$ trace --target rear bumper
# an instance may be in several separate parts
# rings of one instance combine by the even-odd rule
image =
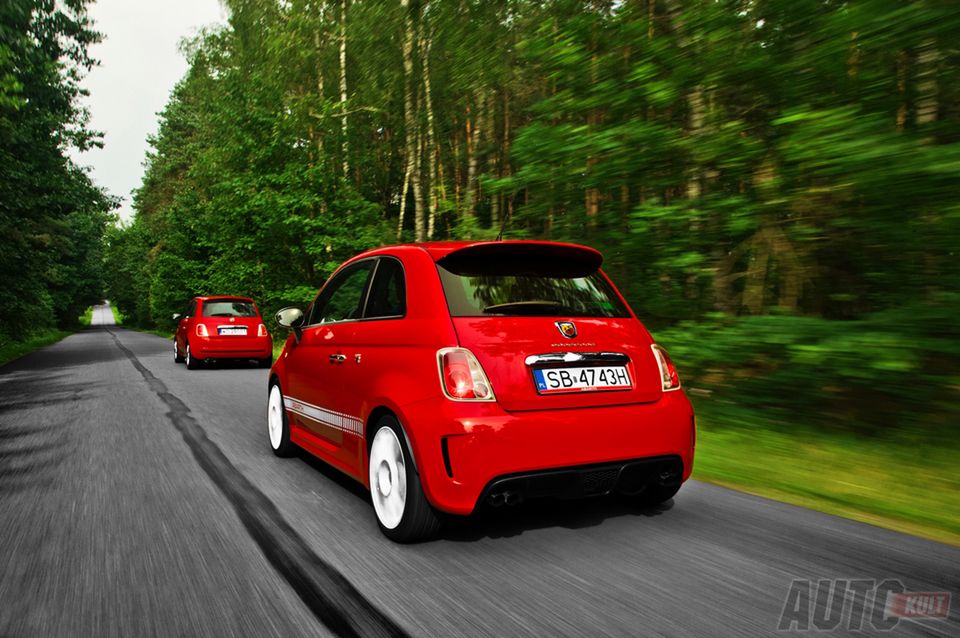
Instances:
[[[195,336],[190,339],[190,344],[193,356],[199,359],[264,359],[272,356],[272,341],[269,336],[259,337],[203,337]]]
[[[679,456],[664,456],[606,464],[591,465],[516,474],[495,479],[488,484],[481,496],[478,507],[487,505],[495,507],[505,504],[514,504],[526,499],[547,497],[562,498],[577,498],[602,495],[614,492],[630,495],[642,493],[648,486],[676,486],[682,482],[683,462]]]
[[[613,491],[639,491],[654,471],[678,474],[668,480],[685,481],[692,471],[695,440],[693,410],[683,392],[669,392],[655,403],[545,411],[507,412],[495,404],[460,403],[444,399],[429,400],[405,406],[401,419],[409,432],[418,470],[428,500],[438,509],[455,514],[470,514],[496,491],[522,491],[529,496],[582,496]],[[668,458],[670,467],[660,465]]]

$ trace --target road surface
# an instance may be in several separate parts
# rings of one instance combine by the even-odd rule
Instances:
[[[325,636],[329,635],[504,636],[774,636],[793,579],[899,579],[909,591],[951,591],[954,609],[948,620],[901,621],[889,635],[960,636],[956,597],[960,586],[960,549],[693,481],[667,507],[640,512],[606,499],[519,508],[454,523],[435,542],[399,547],[382,537],[363,489],[309,458],[277,459],[269,450],[266,431],[266,371],[238,364],[191,371],[173,361],[172,341],[114,326],[110,309],[98,306],[92,327],[0,369],[0,636]],[[880,635],[864,620],[864,635]],[[846,616],[836,634],[846,633]]]

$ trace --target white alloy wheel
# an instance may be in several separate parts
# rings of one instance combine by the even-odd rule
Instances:
[[[268,426],[270,442],[272,448],[275,452],[280,449],[282,442],[284,422],[284,409],[282,395],[278,384],[271,387],[268,404]]]
[[[186,345],[185,360],[188,368],[192,366],[192,360],[191,349],[188,341]]]
[[[403,517],[406,504],[407,490],[406,468],[403,449],[392,427],[384,426],[377,431],[370,450],[369,479],[372,499],[377,516],[382,526],[387,529],[393,530],[399,525]]]

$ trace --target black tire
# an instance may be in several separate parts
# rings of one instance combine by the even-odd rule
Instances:
[[[414,468],[413,458],[400,425],[393,415],[385,415],[380,418],[372,429],[371,448],[368,452],[368,460],[378,433],[384,428],[391,429],[400,447],[406,480],[406,490],[402,516],[398,524],[391,528],[385,525],[374,501],[375,516],[382,533],[391,540],[398,543],[414,543],[429,540],[435,537],[441,528],[442,520],[439,514],[429,503],[423,491],[418,473]],[[371,501],[376,498],[374,491],[379,487],[371,479]]]
[[[184,357],[180,355],[180,352],[175,339],[174,340],[174,351],[175,349],[174,358],[174,363],[181,363],[184,361]]]
[[[189,342],[186,342],[186,349],[185,358],[186,364],[188,369],[193,370],[197,369],[201,367],[204,362],[192,356],[192,354]]]
[[[282,391],[278,383],[271,383],[268,398],[268,440],[274,454],[279,457],[289,457],[295,454],[297,445],[290,440],[290,431],[289,420],[284,407]],[[279,425],[279,436],[274,438],[274,424]],[[274,420],[279,418],[279,422]]]
[[[258,360],[258,367],[268,369],[272,366],[272,357],[261,359]]]
[[[647,508],[659,506],[674,497],[682,486],[678,484],[665,486],[657,485],[650,485],[641,492],[634,495],[619,495],[622,500],[640,508]]]

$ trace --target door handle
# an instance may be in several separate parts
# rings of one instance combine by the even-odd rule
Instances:
[[[338,364],[343,363],[346,359],[346,355],[340,354],[333,354],[329,356],[329,362],[332,364]]]

